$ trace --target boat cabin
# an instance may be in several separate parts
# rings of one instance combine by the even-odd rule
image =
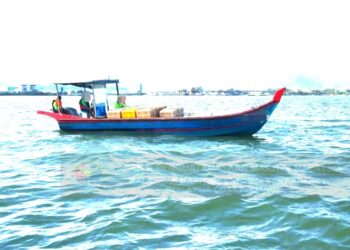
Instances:
[[[89,102],[92,100],[91,108],[95,118],[105,118],[109,109],[107,93],[107,85],[115,85],[115,94],[119,96],[119,80],[115,79],[116,80],[106,80],[98,80],[86,82],[81,82],[59,83],[54,83],[56,87],[57,95],[59,96],[63,94],[63,86],[74,86],[79,88],[83,91],[80,91],[84,101]],[[75,109],[71,108],[67,108],[67,113],[73,115],[78,115]]]

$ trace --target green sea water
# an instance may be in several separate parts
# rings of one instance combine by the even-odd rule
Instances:
[[[350,249],[350,96],[322,96],[315,97],[285,96],[264,128],[253,137],[226,137],[190,138],[109,132],[61,132],[54,120],[36,114],[36,110],[46,110],[50,108],[52,97],[0,97],[0,249],[160,249],[165,248],[192,249]],[[132,106],[165,104],[169,106],[183,106],[188,113],[207,114],[240,111],[268,100],[272,97],[139,97],[127,97],[127,104]],[[79,97],[63,97],[63,105],[77,105]]]

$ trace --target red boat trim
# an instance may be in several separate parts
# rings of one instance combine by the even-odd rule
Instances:
[[[273,98],[273,101],[278,103],[278,101],[279,103],[283,95],[286,90],[286,88],[281,88],[283,89],[279,89],[278,92],[277,90]]]

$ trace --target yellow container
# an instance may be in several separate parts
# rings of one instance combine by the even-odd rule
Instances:
[[[136,114],[137,108],[124,108],[121,112],[121,118],[136,118]]]

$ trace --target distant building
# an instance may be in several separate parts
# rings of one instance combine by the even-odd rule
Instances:
[[[140,94],[144,93],[141,91],[143,91],[142,86],[142,84],[140,84],[138,93]]]
[[[36,92],[37,90],[37,86],[35,84],[31,84],[29,90],[31,92]]]
[[[27,92],[28,90],[27,86],[28,88],[27,84],[22,84],[21,87],[21,92]]]

